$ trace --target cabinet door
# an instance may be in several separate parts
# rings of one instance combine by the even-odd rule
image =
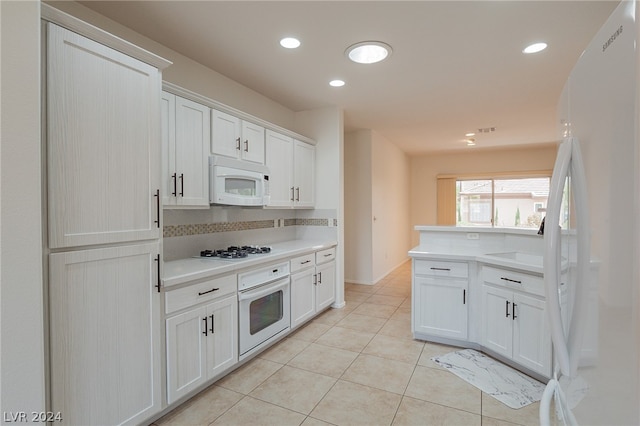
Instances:
[[[217,301],[207,306],[206,310],[208,330],[206,340],[207,374],[207,378],[211,379],[238,362],[238,303],[235,293],[233,296]]]
[[[211,109],[211,153],[239,159],[241,151],[241,126],[240,119],[227,113]]]
[[[89,424],[139,424],[161,410],[161,340],[160,295],[155,287],[157,266],[154,260],[159,252],[159,243],[144,244],[51,254],[49,258],[50,335],[51,381],[51,410],[63,413],[63,422],[70,425]]]
[[[335,261],[330,262],[316,267],[317,282],[316,289],[316,313],[330,306],[335,300],[335,286],[336,282],[335,273]]]
[[[314,276],[315,268],[311,268],[291,276],[291,328],[293,329],[304,322],[315,314],[316,310],[316,288]]]
[[[467,279],[458,279],[430,277],[414,277],[415,296],[413,301],[414,317],[414,332],[418,332],[463,340],[467,338],[468,323],[467,291],[468,283]]]
[[[206,310],[202,308],[197,308],[181,314],[166,319],[167,377],[167,399],[170,404],[194,389],[206,380],[206,372],[205,345],[206,339],[204,335]]]
[[[157,69],[140,61],[53,24],[48,24],[47,61],[47,126],[49,245],[52,248],[99,244],[159,238],[158,208],[159,200],[155,196],[160,187],[160,143],[160,111],[161,77]]]
[[[513,348],[512,329],[513,331],[512,308],[512,302],[513,292],[484,284],[482,291],[482,313],[483,317],[482,332],[482,345],[491,350],[510,358],[512,357]]]
[[[162,145],[161,149],[162,155],[162,190],[162,205],[176,205],[176,182],[173,175],[176,174],[175,160],[176,156],[175,143],[175,104],[176,96],[170,93],[162,92],[161,105],[161,134]]]
[[[531,296],[515,293],[513,300],[513,360],[518,363],[532,370],[549,377],[551,373],[551,347],[550,332],[547,323],[545,308],[545,301]]]
[[[177,205],[209,207],[209,183],[208,164],[210,137],[210,109],[205,106],[180,97],[176,97],[176,132],[175,145],[177,174],[176,178],[177,194]]]
[[[297,207],[314,207],[315,203],[315,146],[298,141],[294,141],[294,172],[295,194],[295,201],[294,205]]]
[[[265,163],[265,128],[249,122],[243,121],[242,124],[242,143],[241,147],[242,151],[242,159],[248,161],[263,164]]]
[[[277,133],[267,130],[266,135],[266,139],[265,162],[268,167],[270,172],[269,179],[270,201],[267,207],[291,207],[294,196],[293,177],[292,173],[293,139]]]

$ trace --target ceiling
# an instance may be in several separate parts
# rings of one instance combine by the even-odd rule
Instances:
[[[338,104],[344,110],[345,130],[372,129],[410,154],[466,148],[465,133],[495,126],[496,132],[476,134],[476,149],[544,143],[556,141],[555,107],[567,76],[581,53],[618,3],[614,1],[288,1],[281,2],[260,1],[87,1],[82,4],[270,98],[295,112]],[[394,48],[391,57],[377,65],[352,64],[345,56],[345,49],[352,44],[366,40],[384,41]],[[522,49],[535,41],[545,41],[550,46],[540,54],[524,55]],[[279,39],[293,35],[302,41],[300,48],[290,51],[279,46]],[[337,77],[347,83],[341,88],[329,87],[328,82]]]

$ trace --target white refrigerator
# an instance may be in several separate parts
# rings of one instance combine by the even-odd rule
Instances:
[[[563,139],[554,171],[545,227],[545,278],[554,351],[555,373],[546,390],[540,408],[540,424],[553,423],[556,412],[560,414],[560,424],[603,425],[640,425],[639,373],[640,353],[639,290],[640,238],[639,227],[640,169],[638,136],[638,71],[636,45],[638,34],[636,3],[623,1],[609,18],[577,62],[566,83],[558,107],[560,132]],[[567,293],[559,294],[559,277],[568,273]],[[567,222],[568,226],[559,231],[558,224]]]

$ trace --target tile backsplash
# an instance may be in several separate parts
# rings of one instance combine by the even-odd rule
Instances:
[[[337,224],[336,211],[332,209],[302,210],[278,210],[214,206],[205,210],[189,210],[165,209],[163,215],[163,242],[164,260],[168,261],[197,255],[201,249],[216,249],[238,244],[250,244],[265,245],[295,239],[337,239]]]

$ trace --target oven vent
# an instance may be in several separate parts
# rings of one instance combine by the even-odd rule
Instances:
[[[488,127],[486,128],[480,128],[478,129],[478,133],[490,133],[496,131],[496,127]]]

